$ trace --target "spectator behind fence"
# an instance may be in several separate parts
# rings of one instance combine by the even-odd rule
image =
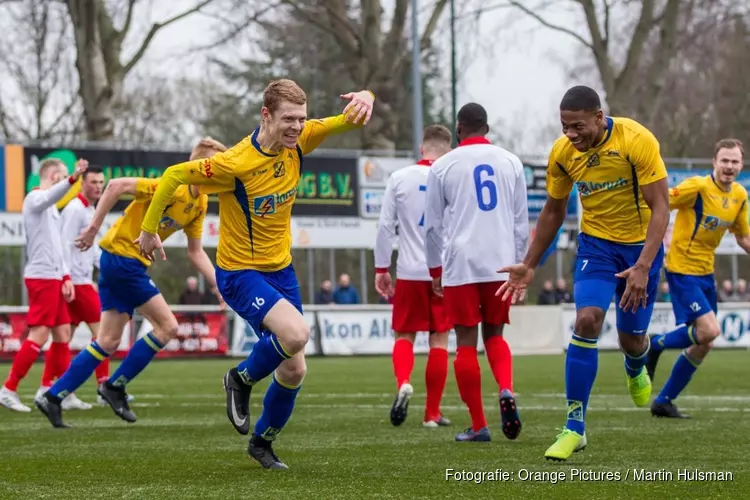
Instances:
[[[573,297],[568,289],[566,280],[562,279],[558,279],[555,292],[557,304],[566,303],[573,303]]]
[[[543,288],[538,297],[537,302],[538,305],[552,305],[556,304],[556,294],[551,280],[546,280],[543,284]]]
[[[736,291],[735,289],[736,300],[743,302],[750,302],[750,294],[747,288],[747,281],[743,279],[738,279],[736,283]]]
[[[359,295],[355,287],[351,285],[349,274],[342,274],[339,278],[339,285],[333,294],[333,299],[336,304],[359,304],[360,300]]]
[[[196,276],[191,276],[186,279],[186,286],[179,298],[179,305],[200,305],[204,304],[204,300],[203,293],[200,292],[198,288],[198,280]]]
[[[334,299],[332,289],[332,284],[330,280],[325,280],[321,283],[320,288],[315,297],[315,303],[319,305],[326,305],[334,303]]]
[[[661,282],[657,296],[657,302],[671,302],[671,296],[669,288],[669,284],[665,281]]]
[[[734,293],[734,286],[731,280],[725,280],[722,282],[722,286],[718,293],[718,302],[736,302],[736,297]]]

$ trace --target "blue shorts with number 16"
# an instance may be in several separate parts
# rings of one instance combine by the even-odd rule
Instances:
[[[664,257],[663,246],[659,251],[651,266],[647,288],[648,297],[646,307],[640,307],[635,313],[623,310],[618,306],[626,287],[626,280],[614,276],[618,273],[624,271],[636,263],[643,248],[643,244],[620,244],[580,233],[577,239],[578,246],[574,279],[574,298],[577,310],[584,307],[595,307],[607,311],[614,295],[615,298],[617,329],[624,333],[639,335],[646,334],[650,322],[657,293],[661,269]]]
[[[270,310],[280,299],[286,299],[302,314],[302,300],[298,281],[293,267],[290,263],[286,268],[272,272],[266,272],[251,270],[226,271],[217,267],[216,272],[217,286],[225,302],[251,326],[259,338],[267,332],[262,326],[263,321]]]

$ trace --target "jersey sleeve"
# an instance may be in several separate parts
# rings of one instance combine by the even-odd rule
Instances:
[[[204,195],[201,201],[202,208],[200,214],[188,224],[183,228],[183,233],[184,232],[188,239],[201,239],[204,223],[205,218],[207,210],[207,203],[206,198]]]
[[[24,200],[24,204],[31,212],[40,213],[52,206],[62,199],[75,182],[74,178],[70,177],[61,181],[49,188],[44,190],[34,190],[29,193]]]
[[[397,219],[395,187],[394,176],[391,176],[387,183],[379,219],[374,254],[374,261],[377,272],[383,272],[387,271],[391,264],[391,260],[393,249],[393,243],[396,234],[395,230]]]
[[[336,116],[319,119],[308,120],[305,125],[299,140],[299,145],[303,154],[308,154],[318,147],[328,136],[344,132],[362,127],[364,125],[349,123],[346,119],[345,115],[341,114]]]
[[[565,199],[570,195],[573,185],[573,180],[565,169],[564,160],[559,143],[555,143],[550,154],[546,175],[546,186],[549,196],[556,199]]]
[[[659,143],[656,138],[651,132],[644,128],[642,131],[632,138],[629,144],[628,159],[635,169],[636,177],[639,185],[647,185],[661,180],[667,178],[667,172],[666,167],[660,153],[660,148]]]
[[[190,161],[172,166],[167,169],[160,180],[142,224],[142,230],[153,234],[157,232],[159,222],[175,192],[180,185],[188,185],[211,186],[213,193],[233,190],[235,181],[235,152],[231,149],[225,152],[217,154],[209,158]]]
[[[730,231],[737,236],[742,237],[750,235],[750,221],[748,221],[748,199],[746,194],[741,207],[738,215]]]
[[[670,209],[676,209],[692,207],[696,201],[697,197],[701,190],[702,184],[702,177],[692,177],[687,179],[686,179],[677,186],[669,190],[669,197]]]
[[[426,261],[432,278],[441,277],[442,271],[443,235],[443,216],[446,204],[442,188],[442,182],[432,169],[431,169],[428,175],[427,188],[427,197],[424,222],[425,226],[425,251]]]

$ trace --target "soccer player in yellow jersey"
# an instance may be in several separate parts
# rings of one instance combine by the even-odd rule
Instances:
[[[565,217],[568,198],[574,183],[580,195],[583,210],[581,229],[577,242],[577,257],[574,278],[574,298],[576,305],[575,331],[566,353],[567,422],[557,441],[544,453],[547,459],[565,461],[573,452],[582,450],[587,444],[584,426],[587,403],[596,376],[598,361],[597,340],[613,295],[617,298],[617,326],[620,345],[624,354],[627,385],[632,399],[637,406],[644,406],[650,401],[651,383],[644,367],[649,346],[646,334],[656,295],[663,258],[662,242],[669,220],[667,173],[657,140],[650,131],[633,120],[604,116],[599,97],[593,89],[579,85],[568,90],[559,107],[564,136],[555,141],[549,160],[547,179],[548,198],[538,219],[535,238],[523,262],[499,271],[510,273],[510,279],[497,291],[516,300],[523,297],[540,259],[553,240]]]
[[[735,181],[744,163],[744,147],[738,139],[721,139],[715,146],[712,174],[688,178],[670,191],[670,208],[678,210],[672,235],[672,241],[666,259],[666,277],[669,284],[673,310],[678,327],[672,332],[651,336],[651,346],[646,367],[652,379],[660,355],[664,349],[685,349],[675,362],[672,373],[651,407],[652,416],[672,418],[688,418],[672,403],[689,383],[693,374],[711,349],[712,341],[721,334],[717,316],[717,293],[714,275],[714,254],[727,230],[733,233],[740,247],[750,253],[750,228],[748,222],[748,196],[745,188]]]
[[[37,406],[56,428],[70,427],[62,421],[61,400],[85,382],[101,362],[117,350],[125,326],[136,309],[154,325],[154,331],[139,339],[130,350],[127,356],[109,380],[99,386],[98,393],[112,408],[117,416],[128,422],[135,422],[136,417],[129,406],[125,385],[139,374],[166,343],[176,335],[178,326],[175,316],[147,273],[150,261],[141,255],[135,242],[148,206],[159,184],[160,179],[122,178],[110,181],[98,204],[92,221],[76,241],[78,247],[85,250],[91,247],[105,216],[123,194],[135,195],[135,198],[100,241],[101,250],[99,288],[102,311],[100,329],[96,340],[85,349],[72,361],[68,370],[46,393],[35,400]],[[214,288],[216,283],[214,267],[202,246],[202,228],[207,206],[207,196],[199,193],[195,186],[184,186],[171,195],[168,209],[158,222],[158,232],[164,240],[182,228],[188,239],[188,258]],[[191,159],[208,157],[227,148],[212,139],[204,139],[192,150]]]
[[[292,80],[278,80],[270,83],[264,91],[260,125],[247,137],[226,152],[205,160],[188,162],[170,167],[165,173],[144,220],[140,240],[142,254],[152,256],[157,248],[163,253],[156,231],[161,215],[178,186],[185,184],[198,184],[210,192],[219,193],[220,223],[216,273],[219,290],[229,306],[248,322],[260,338],[247,359],[224,376],[228,419],[240,434],[249,434],[249,399],[252,386],[276,371],[264,398],[262,414],[256,423],[248,448],[248,454],[265,468],[288,469],[272,450],[272,442],[290,418],[306,369],[303,351],[309,337],[309,326],[303,317],[299,284],[291,263],[291,209],[296,196],[304,156],[318,147],[327,136],[360,127],[369,120],[374,100],[373,94],[365,91],[343,95],[350,102],[339,116],[307,121],[306,94]]]

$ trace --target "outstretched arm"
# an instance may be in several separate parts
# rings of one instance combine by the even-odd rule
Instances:
[[[365,90],[358,92],[354,92],[342,95],[341,97],[350,101],[340,115],[319,119],[308,120],[299,139],[299,145],[303,154],[308,154],[319,146],[328,136],[363,127],[368,123],[371,116],[375,97],[372,92]]]

